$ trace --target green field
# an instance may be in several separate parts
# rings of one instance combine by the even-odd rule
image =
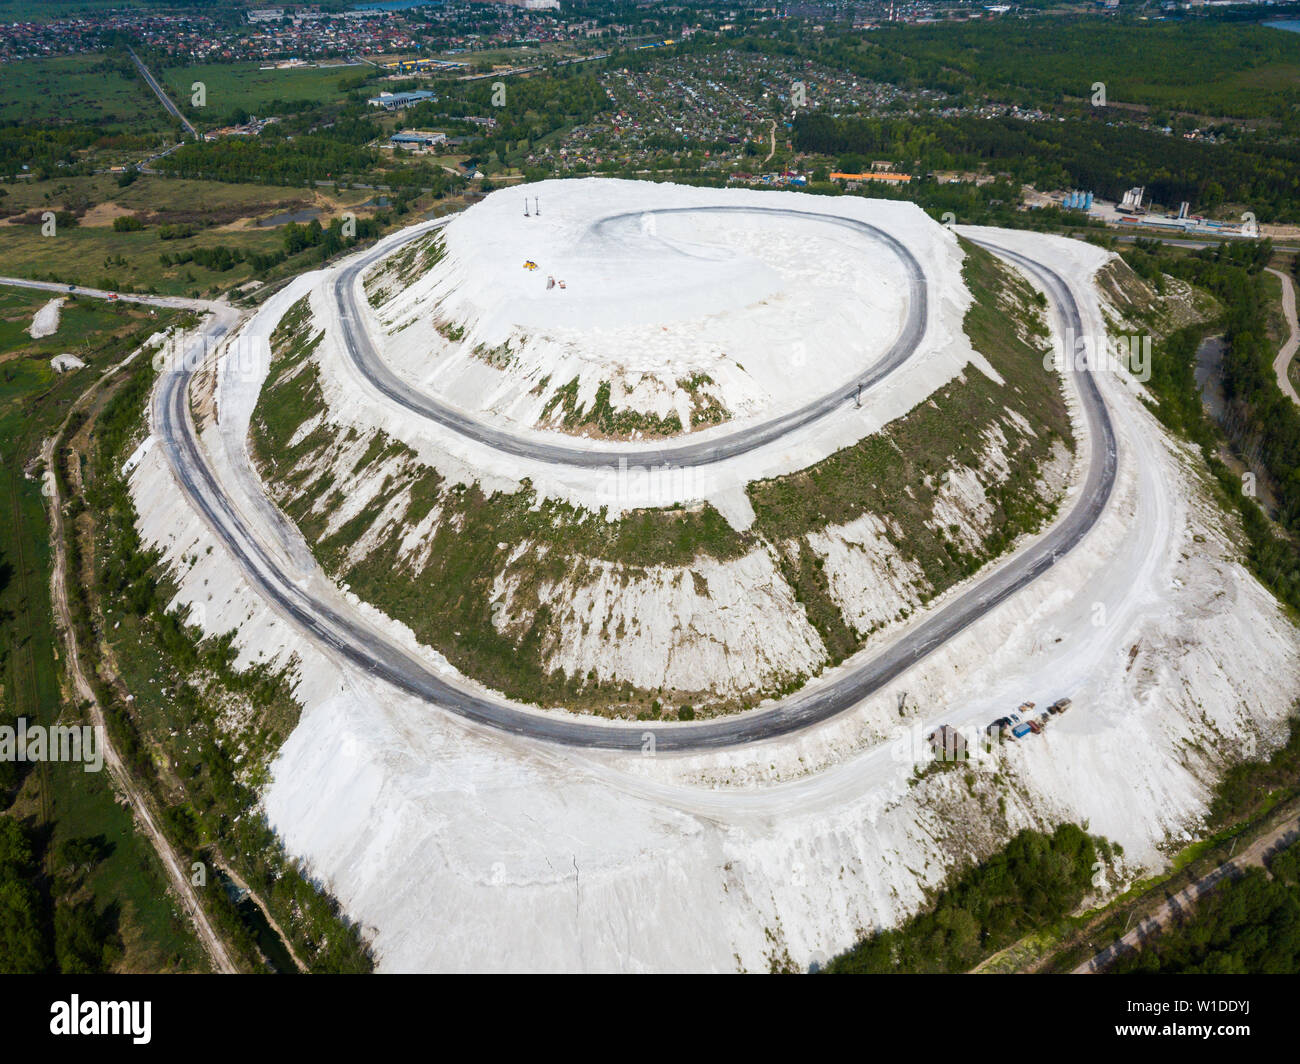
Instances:
[[[100,371],[166,322],[169,313],[126,305],[74,299],[65,304],[56,334],[33,342],[25,331],[36,311],[52,297],[47,293],[0,286],[0,514],[0,707],[0,718],[26,716],[39,723],[76,721],[77,714],[61,698],[59,668],[62,646],[54,626],[48,590],[51,562],[48,525],[38,476],[29,480],[23,471],[38,452],[42,440],[57,429],[73,400],[88,388]],[[115,926],[123,946],[116,965],[125,970],[203,970],[206,965],[186,923],[171,904],[154,851],[135,833],[131,814],[118,803],[106,772],[86,773],[80,765],[44,763],[34,768],[13,796],[8,779],[0,792],[0,810],[14,797],[14,804],[7,811],[38,833],[50,895],[60,904],[91,903],[101,918]],[[69,869],[59,857],[67,843],[92,838],[100,856],[82,869]],[[76,353],[88,366],[61,376],[50,368],[49,358],[64,352]]]
[[[229,64],[208,64],[166,69],[157,75],[179,107],[202,118],[210,118],[209,125],[221,125],[236,108],[261,116],[276,101],[309,101],[319,103],[339,100],[374,68],[367,65],[316,67],[263,70],[258,62]],[[194,82],[202,82],[206,88],[206,108],[195,112],[189,107]]]
[[[5,248],[3,274],[113,290],[155,291],[164,294],[214,294],[237,286],[254,276],[253,266],[241,261],[226,269],[210,268],[199,260],[166,265],[161,256],[177,257],[221,247],[244,253],[266,255],[284,249],[283,229],[253,223],[307,207],[319,210],[323,221],[345,209],[357,208],[375,195],[367,190],[328,190],[206,181],[143,175],[122,188],[113,174],[0,184],[0,209],[17,217],[48,210],[78,214],[78,224],[58,227],[54,236],[42,236],[40,224],[0,223],[0,236]],[[122,232],[112,227],[115,217],[138,214],[145,228]],[[193,235],[163,240],[165,226],[188,226]],[[274,273],[277,277],[304,267],[293,258]],[[369,211],[359,208],[357,214],[364,218]]]
[[[58,178],[42,181],[20,181],[4,184],[0,208],[30,209],[90,207],[110,203],[132,212],[179,212],[218,224],[235,217],[261,217],[294,207],[310,205],[315,194],[311,190],[247,183],[238,184],[150,175],[143,175],[125,187],[119,186],[115,174]],[[356,190],[330,197],[342,204],[356,205],[369,195]]]
[[[45,22],[74,15],[80,15],[113,9],[120,9],[127,6],[122,0],[0,0],[0,21]]]
[[[0,286],[0,358],[4,367],[0,372],[0,398],[9,416],[28,414],[26,403],[31,397],[52,389],[60,410],[67,400],[59,394],[66,379],[49,368],[48,359],[63,352],[75,353],[91,366],[100,360],[99,349],[106,339],[120,336],[148,320],[156,321],[158,316],[146,308],[114,305],[98,300],[70,298],[63,306],[57,331],[54,335],[33,341],[26,331],[36,310],[56,295],[52,293]],[[5,435],[6,446],[12,445],[12,436]]]
[[[309,190],[143,176],[122,188],[111,174],[35,182],[9,183],[0,204],[11,211],[64,210],[81,214],[78,225],[59,227],[53,237],[42,236],[40,226],[12,224],[0,227],[6,249],[5,274],[111,289],[155,290],[169,295],[224,291],[249,279],[254,274],[248,263],[237,263],[226,270],[212,269],[193,261],[167,267],[160,258],[221,246],[249,253],[269,254],[284,246],[279,228],[249,226],[249,221],[307,207],[327,210],[364,199],[367,193],[353,192],[328,197]],[[148,220],[145,229],[119,233],[112,226],[113,217],[135,213]],[[191,237],[162,240],[163,225],[186,224],[194,229]]]
[[[127,63],[111,60],[102,55],[76,55],[16,61],[0,64],[0,122],[20,122],[39,125],[70,122],[102,126],[106,132],[166,132],[175,124],[155,96]]]
[[[106,228],[75,227],[60,231],[55,237],[41,237],[38,227],[10,227],[5,234],[5,269],[12,275],[115,290],[155,291],[162,294],[184,295],[229,289],[250,278],[253,270],[244,262],[225,270],[212,269],[190,262],[177,266],[163,266],[159,257],[162,252],[179,252],[219,246],[263,253],[274,251],[282,245],[276,229],[252,230],[241,232],[201,232],[190,240],[161,241],[156,229],[122,233]]]
[[[68,123],[103,126],[105,132],[164,133],[178,126],[125,57],[100,54],[27,59],[0,64],[0,122],[21,122],[34,125]],[[200,127],[224,125],[237,108],[259,115],[275,102],[339,102],[374,68],[363,65],[262,70],[257,62],[228,64],[207,64],[154,71],[175,103],[196,118]],[[191,108],[192,85],[197,81],[206,85],[207,101],[204,109]]]
[[[158,320],[145,309],[73,300],[65,304],[57,333],[34,342],[25,332],[36,311],[51,298],[50,294],[0,286],[0,478],[0,619],[8,652],[0,671],[0,706],[7,712],[48,716],[57,711],[60,697],[56,672],[56,644],[47,589],[50,564],[47,523],[38,479],[27,479],[23,468],[37,456],[40,442],[58,426],[73,398],[88,386],[97,363],[104,363],[97,350],[110,338],[157,326]],[[87,361],[88,368],[60,376],[50,366],[49,359],[67,351]]]
[[[47,360],[57,352],[46,346],[40,359],[8,357],[16,350],[39,348],[22,332],[48,297],[0,288],[0,358],[7,359],[0,363],[0,445],[3,455],[0,471],[0,616],[8,651],[0,671],[0,704],[6,713],[47,716],[57,710],[59,694],[53,651],[55,639],[46,586],[49,569],[49,550],[43,502],[39,482],[25,478],[22,468],[31,457],[43,431],[49,428],[59,408],[67,403],[68,382],[59,380]],[[32,420],[34,411],[46,414],[40,422]],[[35,401],[37,396],[48,396],[44,402]]]

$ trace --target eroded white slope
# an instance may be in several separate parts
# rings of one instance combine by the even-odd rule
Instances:
[[[848,946],[860,929],[905,916],[954,863],[985,853],[1021,826],[1075,819],[1124,844],[1132,862],[1159,864],[1163,845],[1196,830],[1220,762],[1277,743],[1300,686],[1296,631],[1233,555],[1215,509],[1203,500],[1194,457],[1169,440],[1120,378],[1103,381],[1120,439],[1120,477],[1111,507],[1083,545],[1044,577],[867,702],[826,725],[779,742],[693,757],[607,758],[544,747],[470,727],[329,662],[277,621],[241,633],[241,641],[295,650],[304,662],[306,710],[276,763],[264,805],[278,832],[370,932],[382,969],[642,970],[763,968],[784,950],[798,965]],[[897,754],[899,728],[986,722],[1027,697],[1043,703],[1067,693],[1076,705],[1043,736],[1010,748],[1000,769],[1009,781],[1001,790],[982,772],[971,796],[959,772],[909,786],[913,765]],[[170,557],[205,555],[206,531],[184,516],[155,450],[143,458],[132,479],[147,539],[168,547]],[[181,581],[181,599],[207,600],[213,579],[224,581],[207,619],[213,632],[240,623],[251,603],[219,545]],[[1049,237],[1004,235],[1064,272],[1082,297],[1098,252]]]
[[[779,570],[771,549],[759,548],[725,561],[702,556],[686,567],[655,565],[639,571],[595,559],[579,563],[579,571],[559,581],[545,581],[537,591],[537,604],[550,610],[558,627],[556,643],[547,659],[548,671],[562,670],[569,676],[593,675],[600,681],[629,682],[646,691],[709,691],[723,696],[752,694],[817,672],[828,657],[823,642]],[[527,630],[537,609],[519,610],[514,593],[519,579],[500,575],[492,591],[494,625],[498,631]],[[538,549],[536,544],[522,543],[520,553]]]

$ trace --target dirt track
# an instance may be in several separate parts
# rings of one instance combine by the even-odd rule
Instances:
[[[1257,839],[1238,855],[1205,874],[1165,901],[1151,916],[1147,917],[1120,939],[1074,969],[1072,974],[1092,974],[1102,971],[1122,953],[1140,950],[1147,939],[1193,908],[1198,901],[1226,879],[1235,878],[1251,867],[1263,867],[1266,858],[1273,852],[1300,839],[1300,815],[1292,815],[1271,831]]]
[[[49,476],[51,533],[54,562],[51,584],[51,597],[57,622],[63,634],[69,676],[78,697],[88,703],[91,723],[99,732],[107,766],[117,788],[128,800],[138,826],[156,851],[171,885],[193,924],[200,942],[218,974],[235,974],[237,969],[203,909],[177,854],[159,827],[147,797],[131,778],[112,741],[101,706],[84,672],[72,623],[67,591],[68,568],[64,542],[63,502],[54,475]],[[129,359],[112,367],[71,406],[68,418],[88,401],[105,381],[125,365]],[[68,423],[66,418],[57,434],[44,443],[41,454],[47,470],[54,470],[56,440],[61,439]]]
[[[1290,364],[1300,343],[1300,323],[1297,319],[1295,285],[1291,278],[1278,270],[1268,268],[1268,272],[1278,277],[1281,284],[1283,309],[1290,332],[1289,338],[1284,342],[1273,364],[1279,388],[1295,403],[1300,404],[1300,397],[1290,379],[1289,372]]]

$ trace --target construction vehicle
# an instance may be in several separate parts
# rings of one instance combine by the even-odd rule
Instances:
[[[1059,714],[1063,713],[1069,708],[1072,703],[1069,697],[1059,699],[1048,708],[1048,712],[1052,714]]]
[[[966,760],[969,756],[966,739],[959,731],[948,724],[944,724],[926,737],[936,757],[942,760]]]
[[[523,268],[532,271],[538,269],[538,265],[531,260],[526,260],[523,264]]]

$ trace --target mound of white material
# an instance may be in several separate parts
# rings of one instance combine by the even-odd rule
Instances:
[[[962,277],[964,256],[954,235],[910,203],[739,189],[697,189],[677,185],[595,180],[529,185],[543,204],[543,224],[562,208],[554,189],[570,190],[590,221],[636,208],[656,218],[694,218],[702,227],[744,222],[765,255],[784,254],[797,266],[808,243],[784,244],[763,236],[785,226],[780,209],[820,214],[872,224],[906,245],[924,273],[928,301],[924,335],[909,359],[862,395],[860,408],[847,402],[841,410],[763,447],[717,463],[653,477],[632,457],[627,471],[563,466],[502,454],[417,415],[378,392],[346,353],[332,273],[320,275],[311,292],[312,332],[326,333],[316,356],[329,419],[345,432],[381,430],[414,449],[421,462],[453,481],[477,482],[487,490],[516,491],[525,477],[541,496],[617,517],[631,509],[709,500],[741,529],[752,519],[743,487],[751,481],[803,469],[904,415],[971,364],[996,381],[997,373],[972,346],[962,327],[971,299]],[[587,361],[547,345],[538,339],[516,346],[495,366],[476,353],[468,331],[459,343],[445,338],[462,325],[451,312],[457,305],[468,314],[467,292],[452,274],[455,260],[474,257],[474,244],[456,250],[472,214],[509,202],[520,190],[501,190],[438,230],[447,235],[449,255],[421,279],[407,284],[378,262],[364,276],[390,295],[377,312],[361,297],[358,306],[380,355],[416,386],[482,419],[515,432],[537,424],[555,389],[579,379],[579,401],[586,406],[602,382],[610,381],[610,405],[621,411],[633,401],[611,377],[605,344]],[[733,421],[704,432],[731,433],[747,410],[768,409],[762,419],[826,394],[874,361],[867,325],[843,344],[787,337],[788,343],[754,347],[761,357],[718,358],[691,397],[670,365],[658,375],[628,373],[622,383],[646,400],[635,409],[666,415],[704,397],[721,398]],[[901,283],[892,255],[846,228],[804,218],[805,230],[881,260],[881,285]],[[860,305],[836,300],[832,289],[813,286],[802,293],[810,336],[821,336],[822,321]],[[677,336],[685,347],[718,326],[705,316],[692,328],[669,320],[657,328],[657,337]],[[661,212],[697,206],[763,208],[761,214],[720,212],[675,216]],[[813,272],[833,279],[841,266],[834,254],[806,260]],[[529,284],[523,254],[507,261],[511,283]],[[658,343],[655,329],[631,325],[646,343]],[[380,242],[392,251],[409,233]],[[491,278],[484,278],[482,300],[491,294]],[[880,326],[892,341],[897,324]],[[262,378],[250,382],[254,400]]]
[[[38,310],[27,330],[32,339],[38,339],[55,334],[58,329],[62,305],[65,301],[62,296],[49,301]]]
[[[206,626],[215,633],[237,626],[244,654],[301,657],[303,718],[281,751],[263,803],[272,825],[372,936],[382,970],[763,968],[787,955],[798,965],[849,945],[863,929],[913,912],[949,869],[1000,844],[1020,827],[1075,819],[1124,844],[1130,859],[1154,867],[1165,845],[1198,830],[1213,778],[1227,760],[1275,747],[1300,686],[1297,630],[1236,559],[1219,514],[1202,496],[1198,456],[1172,442],[1117,375],[1103,380],[1120,444],[1116,495],[1096,530],[1057,567],[862,705],[819,728],[779,741],[680,758],[590,756],[477,729],[330,659],[258,603],[220,545],[185,505],[156,448],[131,476],[145,542],[165,548],[184,603],[207,604]],[[982,771],[970,795],[961,773],[943,773],[910,787],[913,764],[895,760],[891,738],[906,724],[919,736],[940,723],[980,726],[1027,697],[1042,702],[1071,695],[1075,707],[1035,740],[1009,747],[1000,780]],[[1077,289],[1090,330],[1102,328],[1088,279],[1106,254],[1097,248],[1036,234],[988,233],[1051,264]],[[841,579],[843,551],[821,542],[837,595],[861,602],[864,623],[887,614],[907,598],[906,573],[876,602]],[[834,535],[870,555],[878,529],[845,526]],[[244,439],[208,431],[205,444],[229,455]],[[221,406],[229,415],[248,395],[222,386]]]
[[[432,270],[380,308],[385,356],[407,378],[471,410],[496,412],[516,423],[537,424],[558,387],[577,381],[577,403],[589,409],[602,384],[609,384],[611,407],[666,417],[675,412],[688,430],[694,402],[707,395],[734,419],[794,408],[850,380],[882,356],[899,333],[905,312],[906,283],[901,261],[886,245],[841,220],[871,221],[885,229],[937,227],[912,206],[823,199],[594,179],[545,183],[497,192],[448,224],[443,233],[446,255]],[[524,217],[524,203],[541,203],[543,215]]]
[[[845,948],[867,927],[895,922],[918,907],[951,868],[995,848],[1020,828],[1073,820],[1122,843],[1131,861],[1158,868],[1163,846],[1191,839],[1224,761],[1275,746],[1300,686],[1296,630],[1260,586],[1233,560],[1218,513],[1204,499],[1193,457],[1169,439],[1119,378],[1104,381],[1121,443],[1119,484],[1108,512],[1086,542],[1052,571],[851,713],[787,740],[691,757],[605,758],[539,746],[465,727],[359,678],[356,689],[309,710],[283,750],[265,808],[292,852],[304,855],[375,937],[381,969],[649,970],[762,968],[788,955],[798,965]],[[1075,706],[1041,736],[1006,750],[998,781],[982,770],[970,794],[960,773],[946,773],[909,787],[913,765],[890,739],[906,726],[919,738],[940,723],[981,726],[1027,697],[1042,703],[1071,695]],[[1092,326],[1100,319],[1086,283],[1104,252],[1042,236],[997,233],[1069,276]],[[868,551],[872,529],[853,530]]]
[[[53,357],[50,361],[51,366],[56,372],[61,373],[84,368],[85,362],[76,356],[69,353],[64,353]]]

